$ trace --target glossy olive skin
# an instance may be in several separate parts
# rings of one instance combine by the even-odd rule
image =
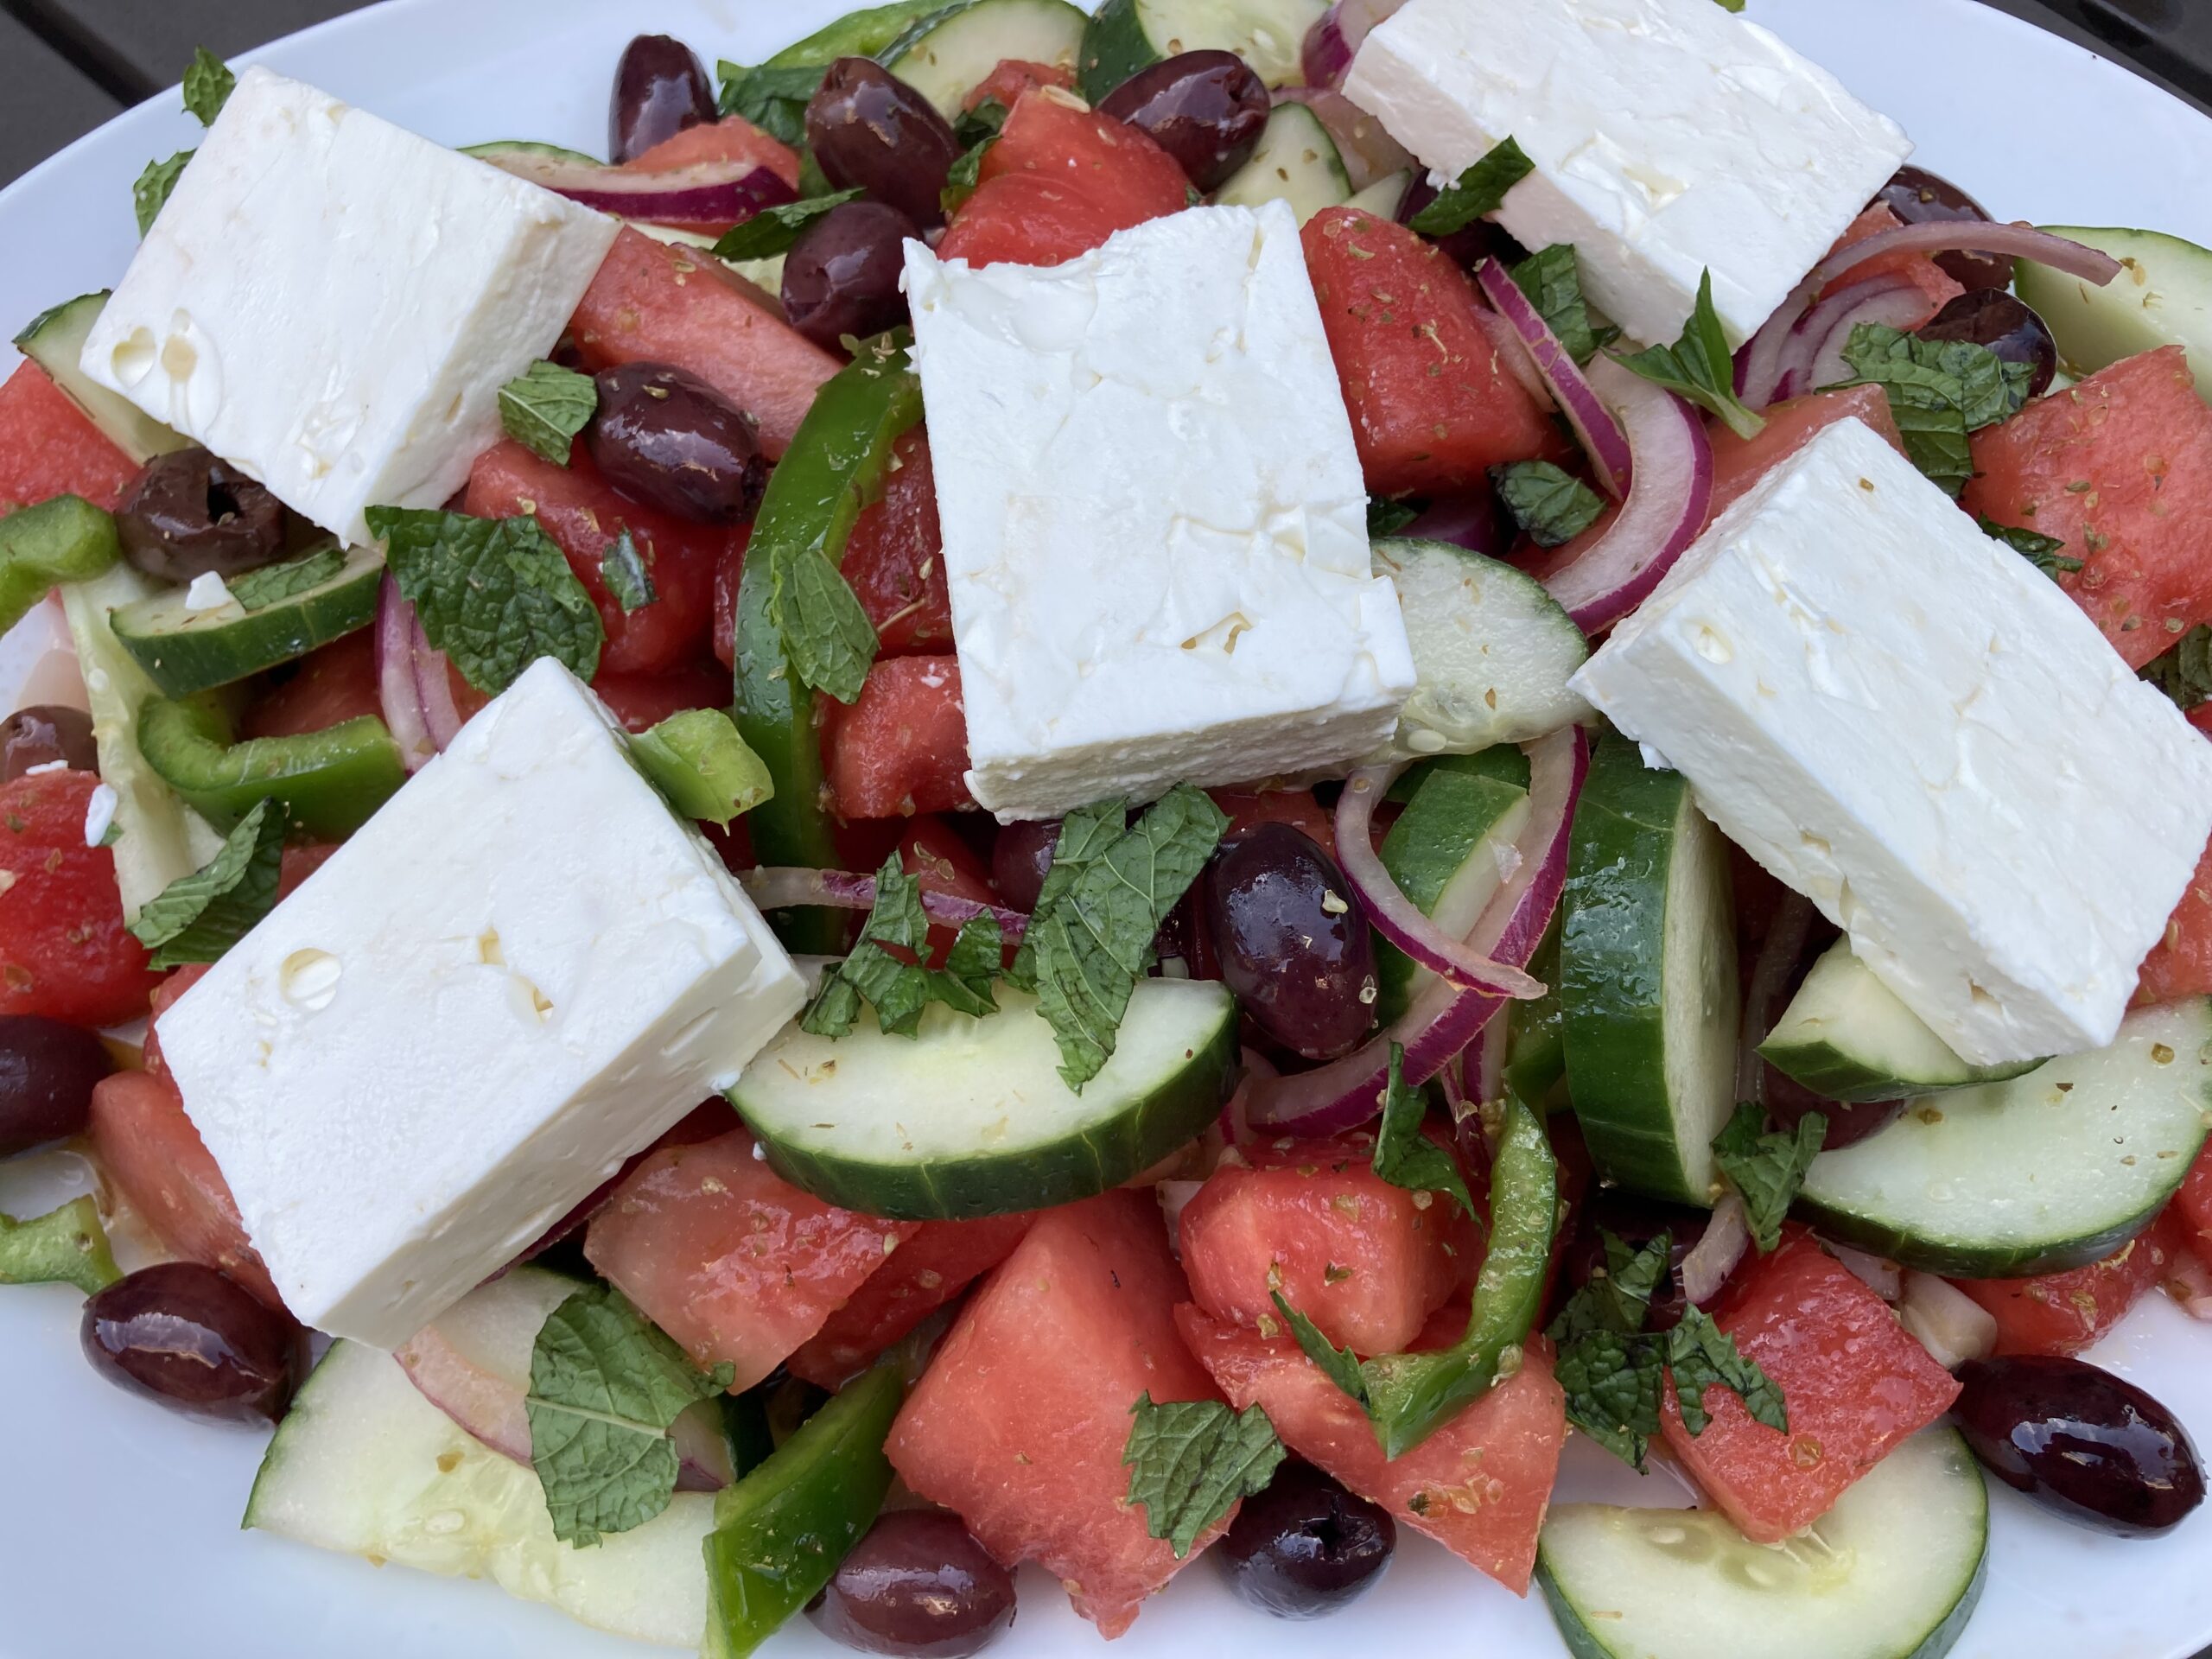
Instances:
[[[868,58],[849,57],[832,62],[804,114],[807,141],[825,175],[836,188],[861,188],[871,199],[897,208],[925,230],[945,220],[940,199],[950,167],[963,151],[951,128],[925,98]]]
[[[650,506],[704,523],[748,523],[757,511],[768,470],[752,419],[696,374],[665,364],[639,361],[602,371],[595,378],[598,407],[583,435],[592,461],[616,488]]]
[[[883,1513],[842,1561],[822,1594],[807,1611],[817,1626],[830,1637],[860,1651],[915,1659],[962,1659],[983,1649],[1011,1624],[1015,1611],[1015,1588],[1012,1576],[969,1535],[956,1515],[910,1509]]]
[[[1948,180],[1921,168],[1909,165],[1901,168],[1874,198],[1888,207],[1907,226],[1944,221],[1990,221],[1991,216],[1972,196]],[[1953,250],[1933,256],[1941,269],[1969,289],[2008,287],[2012,278],[2012,262],[2002,256]]]
[[[1954,299],[1917,332],[1923,340],[1961,340],[1983,345],[2005,361],[2028,365],[2032,372],[2029,391],[2031,397],[2043,395],[2050,386],[2058,368],[2058,352],[2050,330],[2037,313],[2014,296],[1997,289],[1975,289]]]
[[[301,1328],[286,1314],[270,1310],[226,1274],[194,1262],[171,1262],[141,1269],[87,1299],[79,1334],[86,1357],[111,1382],[187,1415],[208,1421],[268,1425],[281,1420],[297,1387],[304,1344]]]
[[[919,229],[907,214],[887,204],[862,200],[842,204],[805,227],[785,257],[780,296],[791,326],[826,350],[837,351],[842,336],[866,338],[906,321],[909,308],[899,284],[904,264],[903,241],[920,236]]]
[[[1428,238],[1462,267],[1472,271],[1488,258],[1510,265],[1526,257],[1528,252],[1509,232],[1491,221],[1480,219],[1454,232]],[[1400,202],[1396,214],[1397,222],[1409,226],[1418,213],[1434,200],[1439,193],[1425,171],[1417,170]]]
[[[148,575],[182,584],[210,572],[227,578],[275,563],[284,552],[285,527],[283,506],[263,485],[227,466],[203,448],[192,448],[153,458],[135,479],[117,510],[116,523],[124,553],[130,562]]]
[[[90,715],[80,709],[59,705],[33,705],[16,710],[0,724],[0,783],[10,782],[36,767],[60,761],[71,770],[97,772],[97,754]]]
[[[1245,1502],[1212,1554],[1240,1599],[1275,1617],[1306,1620],[1336,1611],[1363,1594],[1378,1579],[1395,1548],[1395,1524],[1388,1510],[1347,1491],[1311,1465],[1287,1461],[1264,1491]]]
[[[1267,822],[1224,845],[1205,874],[1205,918],[1224,981],[1237,995],[1243,1010],[1271,1039],[1306,1059],[1325,1060],[1344,1053],[1364,1038],[1371,1025],[1377,986],[1372,939],[1363,907],[1332,858],[1312,839],[1289,824]]]
[[[1573,1238],[1561,1258],[1560,1284],[1555,1294],[1560,1301],[1587,1285],[1608,1264],[1603,1235],[1611,1234],[1633,1251],[1641,1251],[1662,1232],[1670,1236],[1669,1269],[1666,1279],[1656,1288],[1649,1306],[1648,1330],[1669,1331],[1680,1322],[1687,1305],[1680,1277],[1681,1264],[1705,1232],[1708,1217],[1703,1211],[1631,1196],[1617,1188],[1593,1191]]]
[[[992,848],[991,878],[1002,902],[1024,912],[1033,910],[1053,858],[1061,829],[1058,820],[1020,821],[1001,827]]]
[[[1181,165],[1193,186],[1202,192],[1211,192],[1225,183],[1255,151],[1268,119],[1271,101],[1265,82],[1236,54],[1219,49],[1183,53],[1147,67],[1121,84],[1097,105],[1099,112],[1125,122],[1147,134]]]
[[[1954,1408],[1955,1419],[1979,1460],[2000,1479],[2067,1519],[2113,1534],[2139,1537],[2170,1530],[2199,1506],[2206,1492],[2202,1467],[2187,1433],[2164,1407],[2132,1382],[2076,1359],[2046,1356],[2010,1356],[1968,1362],[1957,1372],[1963,1389]]]
[[[618,61],[609,106],[608,147],[610,162],[620,165],[689,127],[715,121],[717,113],[712,89],[701,60],[687,45],[666,35],[639,35],[631,41]]]
[[[0,1015],[0,1157],[11,1156],[42,1143],[85,1131],[93,1087],[114,1069],[111,1057],[95,1033],[40,1015]]]

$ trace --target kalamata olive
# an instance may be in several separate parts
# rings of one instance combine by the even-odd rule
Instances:
[[[1193,187],[1210,193],[1227,181],[1255,150],[1268,123],[1272,101],[1264,81],[1235,53],[1211,49],[1186,52],[1151,65],[1122,82],[1097,105],[1099,112],[1125,122],[1147,134],[1181,165]]]
[[[705,69],[697,55],[685,44],[666,35],[639,35],[629,42],[618,63],[609,104],[609,161],[620,165],[688,128],[716,119],[716,106]]]
[[[115,515],[123,551],[132,563],[152,576],[185,583],[210,572],[227,578],[274,563],[284,551],[285,527],[282,505],[263,485],[231,467],[203,448],[192,448],[156,457],[147,463],[128,489]]]
[[[1643,1250],[1662,1232],[1671,1238],[1668,1276],[1654,1289],[1646,1328],[1668,1331],[1679,1323],[1686,1305],[1680,1278],[1681,1263],[1704,1233],[1708,1217],[1701,1210],[1634,1197],[1618,1189],[1605,1188],[1593,1192],[1582,1214],[1574,1237],[1562,1255],[1559,1300],[1587,1285],[1608,1264],[1603,1235],[1611,1234],[1634,1252]]]
[[[0,724],[0,784],[13,780],[35,767],[61,762],[71,770],[97,771],[97,755],[90,716],[82,710],[61,705],[35,705],[18,709]]]
[[[2029,395],[2040,396],[2050,388],[2058,367],[2058,351],[2050,329],[2039,315],[2021,300],[1997,288],[1968,291],[1948,302],[1936,316],[1917,331],[1923,340],[1963,340],[1984,346],[2005,361],[2028,365],[2032,370]]]
[[[2161,1403],[2132,1382],[2076,1359],[2046,1356],[2010,1356],[1968,1362],[1958,1370],[1962,1391],[1954,1408],[1955,1419],[1977,1458],[1999,1478],[2069,1520],[2126,1536],[2170,1530],[2200,1505],[2206,1493],[2202,1467],[2186,1431]]]
[[[1500,226],[1486,219],[1478,219],[1459,231],[1431,238],[1452,259],[1471,271],[1491,257],[1509,266],[1527,257],[1528,251]],[[1439,193],[1425,171],[1417,171],[1397,207],[1397,221],[1409,226],[1418,213],[1434,200]]]
[[[47,1141],[82,1132],[86,1128],[93,1087],[113,1069],[108,1052],[95,1033],[41,1015],[0,1015],[0,1156],[10,1156]]]
[[[585,429],[585,443],[594,464],[614,486],[643,503],[684,517],[711,523],[743,523],[752,519],[765,486],[767,467],[752,419],[700,377],[671,365],[639,361],[601,371],[595,378],[598,409]]]
[[[1004,905],[1026,912],[1033,909],[1053,858],[1062,826],[1057,819],[1010,823],[999,830],[992,850],[992,880]]]
[[[1910,164],[1901,168],[1874,198],[1889,207],[1907,226],[1946,221],[1989,221],[1992,216],[1968,194],[1945,178]],[[2007,287],[2012,279],[2012,262],[1999,255],[1950,250],[1935,255],[1936,264],[1968,289]]]
[[[225,1274],[195,1262],[172,1262],[142,1268],[87,1300],[79,1332],[86,1355],[111,1382],[186,1414],[211,1421],[272,1423],[282,1418],[296,1389],[303,1345],[302,1330],[287,1314],[270,1309]]]
[[[1220,963],[1223,979],[1238,996],[1244,1010],[1270,1038],[1303,1058],[1321,1061],[1341,1054],[1364,1038],[1372,1022],[1377,988],[1372,940],[1363,907],[1332,858],[1313,840],[1286,823],[1262,823],[1223,848],[1206,873],[1206,920]]]
[[[985,1551],[953,1514],[908,1509],[883,1513],[842,1562],[823,1593],[808,1611],[822,1631],[854,1649],[909,1659],[963,1659],[981,1650],[1012,1623],[1016,1607],[1013,1576]]]
[[[1794,1133],[1800,1120],[1815,1111],[1825,1117],[1827,1127],[1821,1144],[1827,1150],[1854,1145],[1887,1127],[1901,1115],[1907,1103],[1903,1100],[1863,1103],[1842,1103],[1820,1096],[1769,1064],[1764,1071],[1764,1097],[1769,1116],[1777,1128]]]
[[[896,207],[925,230],[940,225],[945,219],[940,199],[950,168],[963,149],[950,125],[924,96],[868,58],[849,57],[833,61],[805,109],[807,141],[825,176],[838,188],[861,188],[874,200]]]
[[[1277,1617],[1304,1619],[1332,1613],[1359,1597],[1376,1580],[1395,1548],[1395,1524],[1387,1510],[1350,1493],[1317,1469],[1300,1462],[1286,1462],[1266,1490],[1245,1502],[1213,1553],[1235,1592],[1245,1602]]]
[[[921,233],[912,219],[895,207],[863,200],[841,204],[804,228],[785,257],[781,282],[781,297],[790,325],[825,349],[836,350],[842,336],[868,337],[906,321],[909,308],[899,285],[904,265],[903,242]]]

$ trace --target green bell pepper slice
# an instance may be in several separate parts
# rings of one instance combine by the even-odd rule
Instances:
[[[120,559],[120,545],[112,516],[79,495],[60,495],[0,517],[0,632],[12,627],[57,584],[100,576]]]
[[[381,719],[365,715],[313,733],[233,741],[230,723],[213,697],[184,700],[148,699],[138,713],[138,747],[146,762],[177,795],[226,834],[264,797],[283,804],[294,827],[313,840],[340,840],[359,828],[405,782],[404,766],[397,746]]]

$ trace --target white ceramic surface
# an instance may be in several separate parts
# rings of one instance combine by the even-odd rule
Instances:
[[[44,1287],[0,1293],[0,1659],[604,1659],[644,1652],[488,1589],[324,1554],[236,1528],[264,1440],[179,1420],[96,1381],[77,1353],[75,1293]],[[1777,30],[1913,132],[1923,162],[1958,180],[2003,218],[2158,227],[2212,244],[2212,123],[2113,65],[1968,0],[1751,0],[1750,16]],[[448,143],[528,137],[601,151],[611,66],[632,32],[659,29],[687,39],[706,57],[753,61],[847,8],[832,0],[394,0],[249,54]],[[2212,1641],[2212,1511],[2158,1542],[2119,1541],[2054,1522],[1998,1490],[1989,1584],[1958,1659],[2183,1659]],[[1285,1659],[1338,1659],[1348,1650],[1548,1659],[1564,1653],[1540,1599],[1519,1602],[1431,1545],[1406,1539],[1383,1584],[1353,1611],[1316,1624],[1285,1624],[1243,1610],[1202,1562],[1149,1608],[1118,1650],[1137,1659],[1197,1659],[1244,1649]],[[0,322],[18,323],[54,301],[113,283],[135,246],[129,187],[147,160],[194,143],[197,130],[168,93],[86,137],[0,194]],[[2175,1408],[2212,1449],[2212,1333],[2156,1297],[2091,1357],[2133,1376]],[[1055,1659],[1098,1648],[1048,1579],[1025,1572],[1020,1615],[997,1659]],[[1656,1503],[1681,1501],[1663,1477],[1644,1483],[1575,1458],[1561,1493]],[[0,1209],[22,1214],[50,1196],[22,1165],[0,1167]],[[843,1654],[800,1621],[769,1646],[771,1659]]]

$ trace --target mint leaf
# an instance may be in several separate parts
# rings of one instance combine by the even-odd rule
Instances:
[[[600,569],[602,582],[626,616],[657,601],[658,595],[652,576],[626,525],[602,551]]]
[[[572,442],[597,411],[596,385],[591,376],[541,359],[500,387],[497,399],[503,428],[509,435],[543,458],[564,467],[569,464]]]
[[[1710,270],[1702,276],[1696,304],[1680,339],[1672,346],[1656,346],[1635,354],[1612,354],[1625,367],[1714,414],[1742,438],[1755,438],[1764,428],[1765,421],[1743,404],[1735,392],[1734,359],[1713,303]]]
[[[1793,1132],[1763,1133],[1766,1115],[1762,1106],[1747,1102],[1739,1103],[1730,1121],[1712,1143],[1717,1163],[1745,1202],[1750,1230],[1761,1254],[1770,1253],[1778,1246],[1782,1224],[1822,1145],[1828,1120],[1815,1111],[1801,1117]]]
[[[838,207],[861,196],[862,191],[858,187],[762,209],[724,234],[713,246],[712,252],[728,261],[750,261],[772,257],[789,251],[805,228]]]
[[[693,1403],[728,1388],[734,1370],[726,1363],[702,1375],[679,1346],[608,1286],[591,1284],[569,1297],[547,1318],[534,1343],[525,1409],[531,1433],[532,1466],[540,1478],[556,1538],[576,1547],[595,1546],[605,1534],[629,1531],[665,1510],[674,1491],[679,1462],[668,1431],[677,1416]]]
[[[1368,1404],[1367,1385],[1357,1356],[1348,1348],[1337,1349],[1308,1316],[1291,1306],[1279,1290],[1269,1293],[1280,1314],[1302,1351],[1338,1389],[1363,1408]]]
[[[2173,648],[2140,670],[2140,677],[2164,693],[2185,713],[2212,698],[2212,625],[2198,624],[2183,635]]]
[[[1606,1258],[1605,1268],[1570,1298],[1547,1331],[1554,1342],[1568,1345],[1595,1332],[1632,1337],[1644,1332],[1652,1298],[1671,1269],[1671,1235],[1663,1231],[1640,1250],[1632,1249],[1614,1235],[1601,1230],[1599,1236]]]
[[[262,568],[229,579],[226,584],[232,599],[251,613],[322,585],[340,572],[345,563],[344,553],[336,544],[327,544],[289,561]]]
[[[1003,932],[997,917],[987,913],[976,916],[962,927],[947,955],[944,968],[932,975],[932,988],[938,998],[961,1013],[977,1017],[998,1011],[991,984],[1001,972],[1003,961]]]
[[[1558,1351],[1554,1373],[1566,1395],[1566,1416],[1571,1424],[1640,1471],[1644,1468],[1650,1440],[1661,1433],[1665,1357],[1662,1345],[1653,1338],[1599,1329]]]
[[[1923,474],[1955,497],[1974,474],[1968,434],[2009,418],[2026,404],[2033,375],[2030,365],[2008,363],[1983,346],[1960,340],[1929,341],[1877,323],[1855,325],[1841,353],[1858,378],[1841,385],[1880,385],[1887,395],[1910,457]]]
[[[197,48],[183,75],[181,87],[183,107],[204,126],[211,125],[235,88],[235,77],[222,60],[202,46]]]
[[[926,966],[928,924],[918,878],[906,874],[893,852],[875,876],[875,901],[853,951],[835,970],[801,1021],[802,1030],[832,1038],[844,1037],[856,1021],[862,1001],[876,1007],[880,1028],[890,1034],[915,1035],[923,1010],[931,1001],[943,1002],[959,1013],[978,1017],[997,1011],[991,985],[1002,961],[1003,937],[997,918],[986,914],[971,918],[959,931],[942,970]]]
[[[1416,1192],[1440,1192],[1453,1198],[1471,1219],[1477,1212],[1468,1188],[1453,1157],[1423,1133],[1427,1105],[1424,1094],[1403,1083],[1403,1046],[1394,1040],[1390,1045],[1387,1082],[1372,1162],[1375,1173],[1388,1183]]]
[[[1986,534],[2000,542],[2033,563],[2039,571],[2055,580],[2061,575],[2077,573],[2084,568],[2084,560],[2063,555],[2066,542],[2027,529],[2001,524],[1984,513],[1977,516],[1979,525]]]
[[[1561,546],[1590,528],[1604,512],[1605,500],[1595,492],[1552,462],[1521,461],[1491,467],[1491,479],[1498,495],[1522,529],[1541,548]]]
[[[1368,532],[1371,539],[1380,539],[1395,535],[1420,516],[1419,510],[1409,504],[1383,497],[1370,497],[1368,503],[1367,514]]]
[[[1721,1331],[1701,1308],[1691,1304],[1685,1308],[1681,1323],[1666,1334],[1668,1363],[1676,1386],[1679,1408],[1686,1427],[1694,1436],[1701,1434],[1710,1421],[1703,1402],[1706,1389],[1717,1386],[1738,1394],[1754,1420],[1781,1433],[1788,1433],[1788,1412],[1782,1392],[1754,1362],[1742,1356],[1732,1337]]]
[[[773,781],[765,763],[747,747],[730,716],[721,709],[692,709],[676,714],[629,740],[629,753],[677,813],[726,828],[733,819],[772,798]]]
[[[837,566],[818,550],[778,559],[773,566],[772,607],[781,627],[792,669],[805,684],[849,705],[858,698],[880,643],[868,614]]]
[[[93,1198],[85,1195],[36,1218],[19,1221],[0,1213],[0,1284],[70,1283],[90,1296],[120,1279]]]
[[[605,634],[598,612],[562,552],[532,515],[487,520],[442,511],[372,506],[365,511],[368,528],[386,547],[388,565],[404,596],[410,601],[432,645],[450,658],[471,686],[495,696],[540,656],[552,656],[587,683],[595,676]]]
[[[1732,14],[1741,14],[1745,9],[1746,0],[1716,0],[1722,9]]]
[[[149,231],[171,194],[179,176],[196,152],[190,149],[178,152],[164,161],[149,162],[133,186],[133,203],[138,230],[142,238]]]
[[[1460,175],[1410,219],[1411,229],[1431,238],[1449,235],[1498,210],[1509,191],[1535,171],[1534,164],[1510,135]]]
[[[152,952],[148,964],[157,970],[218,960],[268,913],[276,901],[286,813],[282,804],[265,797],[241,818],[213,860],[200,870],[173,881],[145,906],[128,925],[130,931]]]
[[[723,60],[717,63],[720,87],[717,106],[720,115],[739,115],[787,145],[798,146],[805,143],[804,116],[806,105],[820,86],[826,70],[823,65],[750,67]]]
[[[1553,333],[1578,365],[1586,365],[1600,347],[1618,338],[1620,330],[1609,325],[1601,328],[1592,323],[1580,276],[1576,253],[1572,245],[1558,244],[1547,247],[1509,268],[1509,274],[1539,312]]]
[[[1074,810],[1064,817],[1054,852],[1033,910],[1033,920],[1007,976],[1019,988],[1034,994],[1037,988],[1035,972],[1035,918],[1045,916],[1063,899],[1086,867],[1105,853],[1126,831],[1128,821],[1127,804],[1118,800],[1096,803]]]
[[[995,136],[1001,132],[1010,113],[1008,106],[995,97],[983,99],[974,109],[963,112],[954,124],[955,137],[964,148],[971,149],[986,137]]]
[[[940,206],[947,216],[954,214],[975,192],[980,181],[980,167],[985,156],[999,140],[999,134],[992,131],[976,140],[953,162],[948,172],[946,182],[940,193]]]
[[[1198,1537],[1223,1518],[1238,1500],[1264,1490],[1286,1453],[1266,1413],[1255,1404],[1240,1414],[1217,1400],[1154,1403],[1147,1391],[1130,1408],[1135,1422],[1125,1445],[1122,1462],[1131,1470],[1128,1502],[1145,1507],[1148,1535],[1170,1542],[1178,1560],[1187,1556]]]

